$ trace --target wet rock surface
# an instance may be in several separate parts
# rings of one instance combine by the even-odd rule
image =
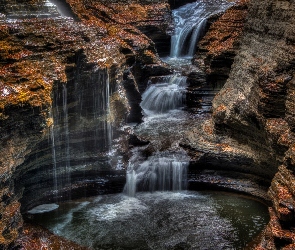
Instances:
[[[227,10],[220,16],[213,16],[208,21],[209,29],[208,31],[198,44],[198,48],[193,63],[197,65],[206,73],[208,82],[214,84],[224,84],[229,75],[234,58],[239,48],[239,40],[242,34],[248,11],[248,0],[236,1],[236,4]]]
[[[248,146],[242,145],[237,141],[229,136],[216,133],[210,114],[206,117],[196,117],[184,134],[184,139],[181,140],[180,144],[188,153],[192,160],[189,172],[189,187],[193,189],[206,189],[229,190],[244,193],[249,193],[265,201],[269,200],[267,193],[267,188],[275,171],[272,173],[256,167],[260,164],[266,164],[261,162],[261,156]]]
[[[87,5],[87,9],[78,9],[83,5],[79,2],[68,2],[76,16],[77,20],[59,15],[55,10],[54,15],[48,14],[45,1],[25,1],[17,9],[7,0],[1,7],[1,23],[0,27],[1,45],[0,54],[1,62],[0,91],[1,171],[1,205],[0,242],[1,248],[8,249],[18,236],[22,228],[22,219],[20,208],[24,211],[33,206],[52,199],[66,199],[83,195],[92,195],[101,192],[117,192],[122,190],[125,180],[125,175],[120,164],[118,169],[112,169],[117,163],[112,161],[107,154],[111,148],[103,136],[94,140],[93,135],[108,133],[114,138],[122,135],[118,139],[119,150],[124,151],[124,134],[116,130],[130,113],[131,120],[136,120],[140,112],[132,107],[132,99],[129,105],[126,95],[132,90],[138,92],[137,79],[132,74],[139,73],[140,69],[146,64],[146,75],[140,75],[141,78],[148,78],[150,69],[157,68],[158,72],[169,71],[160,61],[155,51],[154,43],[132,24],[128,25],[130,17],[118,16],[105,19],[100,16],[103,5],[95,6]],[[150,7],[143,8],[133,3],[135,13],[140,8],[141,22],[150,17],[146,13]],[[130,72],[131,82],[126,86],[123,75],[127,68]],[[85,157],[78,159],[81,149],[76,145],[89,145],[83,148]],[[165,2],[154,11],[168,10]],[[97,113],[97,109],[104,105],[102,113]],[[42,12],[47,18],[36,18]],[[83,105],[86,111],[82,113],[79,111]],[[112,8],[105,6],[105,13]],[[77,139],[81,136],[84,138],[82,142]],[[22,208],[18,201],[22,198]],[[131,67],[136,61],[135,70]],[[85,167],[85,162],[92,163]],[[117,114],[111,117],[110,113]],[[94,98],[98,95],[99,99]]]
[[[228,78],[234,58],[239,48],[239,43],[244,27],[248,10],[247,5],[249,1],[246,1],[236,1],[234,5],[225,11],[221,13],[213,15],[207,20],[206,27],[206,32],[198,43],[195,55],[192,61],[193,65],[188,69],[188,81],[189,85],[188,89],[187,102],[188,107],[195,113],[206,113],[211,112],[211,104],[214,97],[220,90]]]
[[[56,8],[48,8],[45,1],[23,1],[15,7],[14,1],[6,1],[0,7],[0,141],[1,176],[0,185],[0,247],[10,249],[22,230],[21,199],[23,211],[46,200],[75,198],[81,195],[91,195],[122,190],[125,180],[124,164],[128,161],[128,132],[117,129],[125,122],[140,122],[142,118],[140,105],[141,94],[146,88],[149,77],[170,74],[172,70],[159,59],[156,49],[166,54],[170,51],[166,45],[169,39],[170,7],[168,2],[151,0],[141,1],[99,1],[67,0],[75,18],[61,17]],[[242,1],[220,16],[200,43],[195,61],[205,72],[185,70],[190,82],[188,101],[195,111],[202,105],[193,99],[208,88],[205,80],[222,83],[229,77],[225,85],[213,101],[213,116],[193,115],[183,123],[176,119],[165,125],[155,122],[153,131],[142,132],[138,126],[133,144],[147,145],[147,153],[180,146],[186,150],[192,159],[189,176],[190,189],[214,188],[248,193],[265,200],[271,199],[273,206],[270,210],[271,219],[258,249],[292,249],[295,243],[292,226],[294,219],[294,122],[294,33],[294,4],[289,1]],[[94,140],[94,135],[107,134],[116,142],[111,145],[101,136]],[[78,145],[91,145],[83,148],[86,158],[81,159]],[[96,113],[97,108],[105,105],[104,113]],[[181,1],[169,1],[173,8]],[[96,102],[95,95],[99,95],[101,101]],[[81,106],[85,107],[88,112],[81,112]],[[247,14],[246,29],[242,32]],[[162,140],[154,140],[156,133]],[[84,139],[82,144],[78,139],[81,135]],[[95,90],[97,81],[102,85]],[[270,186],[267,196],[265,189]],[[85,168],[85,162],[91,163]],[[52,157],[54,151],[56,161]]]
[[[33,224],[24,223],[23,229],[18,240],[16,242],[16,247],[26,250],[39,249],[45,248],[50,249],[57,249],[74,250],[72,249],[79,250],[89,250],[89,248],[79,246],[79,245],[70,241],[64,239],[64,238],[57,236],[53,234],[49,231],[40,226],[32,225]]]
[[[294,39],[294,35],[290,30],[294,25],[293,3],[286,2],[266,1],[255,2],[251,1],[249,5],[249,11],[245,30],[240,43],[240,49],[236,57],[228,80],[223,88],[213,101],[213,118],[218,132],[222,134],[229,134],[241,144],[248,145],[257,152],[260,152],[260,160],[265,162],[265,168],[270,173],[277,172],[274,177],[268,193],[274,206],[270,209],[271,220],[266,230],[263,241],[256,249],[292,249],[294,242],[292,234],[293,209],[294,195],[292,180],[293,176],[293,124],[289,110],[293,102],[292,85],[294,73],[293,63],[294,59],[294,48],[291,44]]]

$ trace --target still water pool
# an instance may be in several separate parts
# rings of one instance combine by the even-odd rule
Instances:
[[[158,249],[199,249],[203,250],[234,249],[244,249],[251,240],[259,234],[269,220],[267,207],[258,201],[242,196],[219,192],[204,192],[182,191],[180,192],[171,192],[137,193],[135,197],[130,197],[123,194],[107,195],[59,204],[58,208],[50,212],[32,214],[34,221],[44,226],[56,234],[93,249],[112,249],[116,250],[125,249]]]

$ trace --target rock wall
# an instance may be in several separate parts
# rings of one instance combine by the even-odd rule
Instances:
[[[1,5],[0,26],[0,141],[1,170],[0,197],[0,249],[10,249],[22,229],[22,218],[21,213],[40,203],[72,198],[83,195],[121,191],[125,182],[124,164],[127,158],[126,154],[127,136],[118,128],[127,120],[134,122],[141,120],[141,112],[139,108],[140,90],[145,88],[147,78],[151,75],[160,73],[165,74],[171,72],[160,61],[156,52],[154,42],[135,27],[138,20],[138,27],[153,26],[157,29],[160,21],[162,33],[167,26],[162,20],[148,20],[152,16],[166,16],[169,10],[167,3],[158,1],[158,8],[151,7],[148,2],[142,7],[133,1],[112,7],[112,2],[102,3],[85,3],[81,1],[68,1],[76,19],[58,16],[57,11],[53,16],[48,12],[48,8],[44,8],[45,1],[25,1],[15,9],[13,1],[6,1]],[[36,20],[36,13],[43,13],[45,18]],[[15,22],[8,22],[6,18],[14,18]],[[134,19],[132,13],[137,13],[138,19]],[[112,139],[116,139],[114,144],[110,143]],[[130,12],[130,16],[123,15]],[[142,85],[137,84],[140,79]]]
[[[293,117],[294,103],[293,87],[295,50],[293,45],[294,41],[294,30],[295,20],[294,3],[289,1],[251,1],[249,5],[249,12],[246,27],[241,42],[240,49],[235,59],[228,80],[223,88],[213,101],[213,117],[216,129],[219,133],[229,135],[241,144],[248,145],[255,150],[260,152],[261,168],[270,173],[277,172],[274,177],[268,193],[274,205],[270,209],[271,220],[268,226],[262,242],[256,249],[294,249],[294,238],[291,227],[294,222],[294,171],[294,148],[294,121]]]
[[[239,42],[241,37],[248,12],[248,0],[237,0],[235,4],[224,12],[210,17],[207,21],[206,33],[205,34],[198,43],[195,55],[191,63],[196,66],[198,70],[194,72],[191,68],[188,74],[189,89],[187,96],[187,103],[188,107],[196,112],[200,110],[207,112],[211,112],[212,101],[214,97],[220,90],[228,78],[234,58],[239,50]]]
[[[187,97],[188,108],[196,114],[197,114],[193,124],[188,125],[192,128],[186,134],[182,140],[181,145],[188,153],[191,157],[191,161],[189,175],[189,186],[193,189],[208,189],[227,190],[251,194],[265,201],[269,200],[267,190],[276,171],[276,164],[270,156],[275,154],[272,150],[271,146],[265,143],[267,140],[265,135],[259,131],[254,136],[258,142],[251,144],[247,142],[249,138],[247,134],[243,135],[241,131],[235,132],[234,129],[238,129],[238,124],[234,124],[231,128],[223,126],[225,124],[216,125],[217,121],[212,119],[211,114],[215,115],[215,106],[212,110],[212,100],[217,93],[218,96],[220,90],[229,76],[234,59],[240,48],[240,40],[243,36],[244,27],[247,19],[248,11],[248,1],[237,1],[236,4],[218,16],[213,16],[208,22],[209,27],[208,31],[198,44],[198,48],[195,56],[193,62],[200,67],[201,71],[191,72],[188,74],[189,90]],[[230,101],[232,97],[227,97],[226,101]],[[237,132],[237,136],[233,135]],[[252,130],[247,133],[252,133]]]
[[[13,177],[17,168],[24,162],[25,158],[30,152],[31,145],[36,145],[42,134],[41,132],[46,121],[43,119],[39,109],[28,106],[24,107],[16,107],[10,109],[9,115],[4,126],[2,121],[0,122],[1,132],[1,147],[0,151],[1,163],[0,177],[1,175],[0,190],[0,233],[0,247],[4,248],[11,244],[17,238],[22,226],[22,217],[20,213],[20,204],[19,200],[21,197],[21,193],[15,191],[15,181]]]
[[[164,56],[169,51],[167,46],[170,17],[170,8],[167,1],[146,0],[140,2],[128,0],[120,1],[115,0],[107,1],[66,0],[76,19],[60,18],[55,9],[44,8],[44,1],[23,0],[16,9],[15,1],[6,0],[0,7],[0,157],[1,161],[0,176],[0,248],[9,249],[18,237],[23,225],[21,211],[25,211],[41,202],[72,198],[82,193],[88,195],[121,190],[125,181],[124,164],[127,159],[128,136],[118,129],[123,122],[140,122],[142,118],[140,106],[141,92],[145,89],[148,77],[169,74],[170,70],[159,59],[156,48],[162,51]],[[209,116],[188,124],[192,127],[180,144],[187,150],[192,158],[189,182],[192,188],[208,187],[213,184],[220,189],[246,192],[267,200],[263,188],[271,183],[268,193],[274,205],[270,209],[271,220],[257,249],[294,249],[295,238],[292,228],[294,221],[294,180],[294,127],[294,64],[295,60],[294,39],[294,3],[290,1],[264,0],[251,2],[241,1],[219,18],[200,43],[196,63],[201,66],[211,81],[223,82],[229,77],[225,85],[213,101],[213,119]],[[199,78],[203,81],[204,74],[197,72],[189,78]],[[49,19],[27,19],[41,14]],[[7,17],[21,19],[14,22],[7,22]],[[177,6],[180,1],[170,1],[171,6]],[[246,13],[248,13],[245,29],[242,34]],[[115,145],[109,142],[115,138]]]
[[[239,41],[244,29],[244,26],[248,12],[248,0],[240,0],[219,17],[214,16],[208,20],[209,29],[203,38],[199,41],[197,51],[193,63],[197,65],[206,73],[208,82],[215,85],[224,84],[228,77],[235,56],[239,48]]]

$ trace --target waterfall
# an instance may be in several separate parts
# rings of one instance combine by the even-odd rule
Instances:
[[[127,173],[126,184],[124,190],[128,196],[134,196],[137,191],[151,191],[149,192],[158,191],[177,191],[186,189],[187,183],[187,169],[189,162],[189,157],[183,152],[158,152],[151,156],[147,160],[142,160],[137,153],[130,159],[128,168]]]
[[[55,140],[54,123],[54,119],[52,113],[51,111],[49,117],[52,122],[52,123],[49,129],[50,129],[50,135],[52,151],[52,156],[53,174],[53,178],[54,192],[56,192],[58,188],[57,181],[57,166],[56,149]]]
[[[105,85],[105,91],[104,95],[106,98],[104,102],[105,103],[104,107],[103,107],[108,117],[110,114],[110,95],[111,95],[110,91],[109,74],[107,71],[107,76]],[[106,137],[106,144],[109,149],[110,149],[112,142],[112,138],[113,138],[112,134],[112,130],[111,121],[108,119],[106,119],[104,125],[105,125]]]
[[[150,84],[149,86],[143,94],[142,99],[141,106],[147,114],[150,110],[155,113],[164,113],[170,110],[176,109],[182,107],[184,103],[185,97],[186,77],[182,76],[174,75],[164,77],[155,84]]]
[[[178,148],[171,153],[171,148],[166,151],[158,152],[147,158],[141,157],[139,152],[132,152],[134,153],[129,162],[126,179],[125,192],[130,196],[134,196],[137,191],[148,191],[152,192],[158,190],[163,191],[174,190],[172,191],[181,190],[186,188],[186,176],[189,159],[185,152]],[[171,38],[171,50],[169,62],[178,67],[177,71],[181,71],[182,66],[189,65],[187,59],[193,57],[196,45],[201,36],[204,32],[207,20],[209,17],[225,10],[235,3],[224,0],[219,0],[213,1],[201,0],[194,3],[187,4],[173,11],[173,16],[175,24],[174,34]],[[161,138],[159,135],[164,132],[160,128],[166,126],[168,120],[172,121],[171,117],[174,113],[179,115],[178,111],[182,112],[181,108],[183,107],[186,96],[186,77],[176,73],[173,75],[158,78],[156,83],[150,81],[146,90],[142,95],[142,99],[141,106],[145,114],[145,125],[142,125],[146,130],[145,134],[153,135],[149,141],[156,141]],[[169,143],[173,148],[178,142],[176,137],[171,136],[168,140],[177,140]],[[154,122],[148,123],[149,118]],[[177,109],[177,112],[168,112]],[[167,139],[162,137],[162,141]],[[177,123],[174,128],[177,129]]]
[[[194,3],[187,4],[173,11],[173,17],[175,26],[174,33],[171,38],[171,46],[170,57],[172,58],[187,57],[192,58],[195,52],[196,45],[200,38],[203,34],[205,29],[207,20],[209,17],[222,12],[234,4],[235,3],[224,0],[210,1],[202,0]]]
[[[63,88],[63,99],[63,115],[64,121],[65,147],[65,160],[66,164],[65,168],[66,182],[69,184],[71,184],[70,165],[70,157],[71,159],[70,152],[70,145],[69,130],[69,126],[68,107],[68,103],[67,105],[68,99],[67,87],[64,83]]]
[[[56,0],[48,0],[44,3],[48,6],[55,6],[53,7],[57,8],[58,13],[63,17],[68,17],[75,18],[75,16],[69,5],[66,1]]]
[[[104,69],[95,69],[89,75],[88,71],[78,76],[75,80],[75,82],[59,83],[54,86],[54,91],[51,115],[50,117],[51,123],[49,131],[49,140],[52,157],[51,163],[52,167],[52,185],[58,197],[68,195],[68,199],[71,195],[70,190],[80,179],[79,175],[84,176],[88,167],[100,171],[105,171],[101,169],[110,165],[109,153],[111,149],[113,137],[113,131],[112,124],[110,120],[110,97],[113,91],[108,70]],[[86,176],[91,181],[97,177]]]

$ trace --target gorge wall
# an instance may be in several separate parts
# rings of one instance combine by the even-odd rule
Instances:
[[[0,202],[0,249],[11,249],[23,228],[21,210],[26,211],[33,206],[42,203],[107,192],[120,192],[125,182],[124,162],[129,159],[126,155],[128,140],[125,132],[118,129],[124,121],[137,122],[141,120],[140,97],[140,89],[144,89],[148,77],[154,74],[166,74],[170,72],[160,60],[156,52],[154,43],[137,28],[148,33],[157,31],[157,40],[167,39],[166,30],[169,20],[169,5],[164,1],[157,4],[147,2],[140,5],[131,1],[119,5],[114,2],[86,4],[82,1],[68,1],[75,18],[61,17],[55,7],[42,1],[24,1],[16,6],[14,1],[6,1],[0,5],[0,35],[1,39],[0,54],[0,92],[1,171]]]
[[[142,118],[140,105],[141,94],[146,87],[148,77],[168,74],[172,71],[159,58],[157,50],[164,56],[169,53],[169,32],[171,28],[170,7],[177,7],[181,1],[149,0],[133,1],[103,0],[99,1],[67,0],[74,18],[61,17],[55,8],[46,6],[42,0],[24,0],[16,7],[13,1],[6,0],[0,7],[0,172],[0,248],[10,249],[23,230],[22,212],[40,203],[122,190],[125,180],[125,165],[129,158],[128,149],[135,144],[143,143],[119,128],[126,122],[140,122]],[[187,150],[192,159],[191,169],[192,175],[191,187],[215,185],[219,188],[244,192],[266,199],[265,194],[257,194],[257,189],[268,187],[273,177],[268,193],[273,205],[270,209],[271,220],[257,249],[293,249],[295,238],[292,228],[294,221],[294,135],[294,29],[294,3],[290,1],[267,0],[255,1],[240,1],[221,16],[212,18],[208,32],[199,43],[194,62],[205,71],[200,75],[190,75],[193,95],[202,90],[203,76],[210,82],[226,83],[213,101],[213,117],[197,120],[180,144]],[[22,18],[18,21],[8,22],[7,18]],[[34,19],[41,14],[49,19]],[[219,180],[217,174],[226,176]]]
[[[294,223],[294,135],[294,79],[294,24],[294,1],[277,1],[250,1],[248,18],[238,54],[235,58],[229,77],[225,85],[215,98],[213,102],[213,118],[217,133],[226,134],[237,140],[241,144],[247,145],[260,152],[260,160],[265,162],[262,167],[267,171],[277,171],[268,192],[273,205],[270,209],[271,220],[266,230],[263,241],[256,249],[294,249],[294,234],[292,230]]]
[[[200,72],[190,72],[188,76],[189,85],[188,104],[193,111],[198,114],[193,124],[190,124],[191,129],[185,135],[181,142],[181,146],[186,149],[191,158],[189,181],[191,189],[200,189],[213,188],[219,190],[229,190],[237,192],[247,193],[267,201],[268,199],[267,190],[273,177],[277,170],[277,166],[273,159],[269,156],[274,154],[273,149],[268,145],[263,144],[266,139],[263,134],[259,135],[264,139],[256,147],[252,147],[249,143],[241,143],[240,139],[233,136],[230,129],[221,133],[211,115],[211,102],[214,97],[221,89],[229,76],[234,59],[240,48],[240,44],[248,14],[248,9],[249,1],[237,1],[234,5],[227,10],[220,16],[213,16],[208,20],[209,28],[204,37],[199,41],[197,51],[192,62],[203,70]]]

